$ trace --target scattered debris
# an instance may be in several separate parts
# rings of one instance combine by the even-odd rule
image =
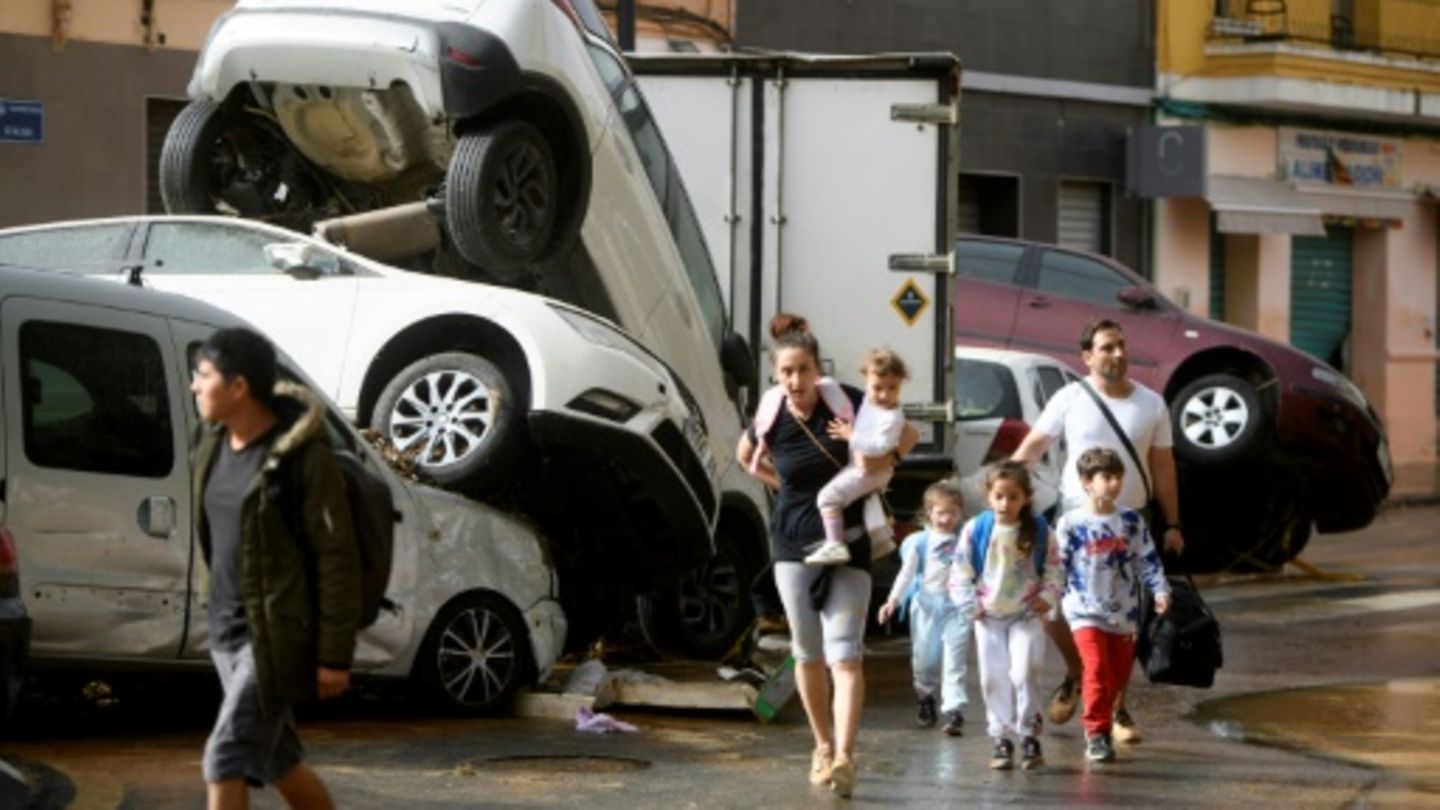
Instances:
[[[581,706],[576,709],[575,719],[577,731],[591,733],[638,732],[638,726],[619,720],[608,714],[596,712],[586,706]]]

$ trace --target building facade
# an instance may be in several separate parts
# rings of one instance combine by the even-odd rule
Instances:
[[[200,46],[213,20],[233,5],[233,0],[8,0],[0,5],[0,174],[9,193],[0,195],[0,227],[69,218],[129,214],[159,210],[158,192],[153,186],[154,168],[169,122],[185,104],[185,90]]]
[[[1148,275],[1146,204],[1124,192],[1126,134],[1130,128],[1148,123],[1154,78],[1153,23],[1150,0],[1108,0],[1106,14],[1095,14],[1089,4],[1055,0],[899,0],[881,3],[836,3],[831,0],[735,0],[735,39],[738,46],[831,53],[871,53],[891,51],[944,51],[958,53],[962,63],[960,215],[962,231],[1056,242],[1109,255]]]
[[[1170,296],[1184,291],[1191,309],[1291,344],[1343,370],[1364,390],[1386,425],[1395,463],[1431,462],[1436,458],[1437,226],[1434,189],[1440,186],[1440,39],[1440,5],[1420,0],[1291,0],[1277,2],[1157,0],[1157,121],[1175,128],[1173,141],[1197,141],[1202,160],[1183,169],[1197,174],[1191,189],[1155,199],[1155,281]]]

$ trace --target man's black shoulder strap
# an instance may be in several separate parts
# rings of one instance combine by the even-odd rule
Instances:
[[[1099,393],[1091,386],[1088,380],[1083,379],[1078,382],[1092,399],[1135,463],[1144,486],[1146,503],[1150,501],[1152,494],[1149,478],[1146,472],[1146,468],[1139,457],[1138,453],[1131,440]]]

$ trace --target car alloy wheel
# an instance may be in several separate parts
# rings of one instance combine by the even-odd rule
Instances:
[[[522,409],[505,374],[492,361],[468,352],[445,352],[420,359],[398,372],[381,392],[373,411],[372,426],[389,439],[402,454],[412,453],[421,472],[441,486],[480,495],[511,480],[523,437]]]
[[[1243,399],[1230,389],[1216,386],[1203,389],[1192,396],[1184,405],[1182,411],[1182,428],[1191,442],[1200,447],[1214,449],[1229,445],[1241,434],[1251,418],[1249,409]]]
[[[493,594],[479,593],[460,597],[445,608],[432,626],[417,667],[423,667],[419,673],[427,680],[432,696],[445,705],[462,712],[483,713],[504,705],[521,685],[530,669],[525,625],[512,606]]]
[[[1221,373],[1208,375],[1192,381],[1181,390],[1175,400],[1174,423],[1177,452],[1191,461],[1206,463],[1226,463],[1252,457],[1262,439],[1265,414],[1255,389],[1249,382],[1233,375]]]
[[[444,192],[447,229],[461,256],[504,284],[519,283],[531,273],[532,266],[565,239],[556,231],[562,205],[562,188],[553,149],[544,134],[535,126],[523,120],[506,120],[465,133],[456,144],[447,173]]]
[[[388,418],[393,444],[403,453],[413,448],[418,450],[417,462],[426,466],[452,465],[482,446],[497,409],[497,397],[484,381],[463,370],[448,369],[429,373],[409,385],[392,408]]]

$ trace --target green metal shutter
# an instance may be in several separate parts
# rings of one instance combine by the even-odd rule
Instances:
[[[1209,318],[1218,321],[1225,321],[1225,235],[1218,231],[1216,216],[1212,213],[1210,217],[1210,255],[1209,278]]]
[[[1351,229],[1342,227],[1328,227],[1325,237],[1292,237],[1292,269],[1290,343],[1297,348],[1324,361],[1339,365],[1342,345],[1348,335],[1350,326],[1352,273],[1351,260],[1352,252]]]

